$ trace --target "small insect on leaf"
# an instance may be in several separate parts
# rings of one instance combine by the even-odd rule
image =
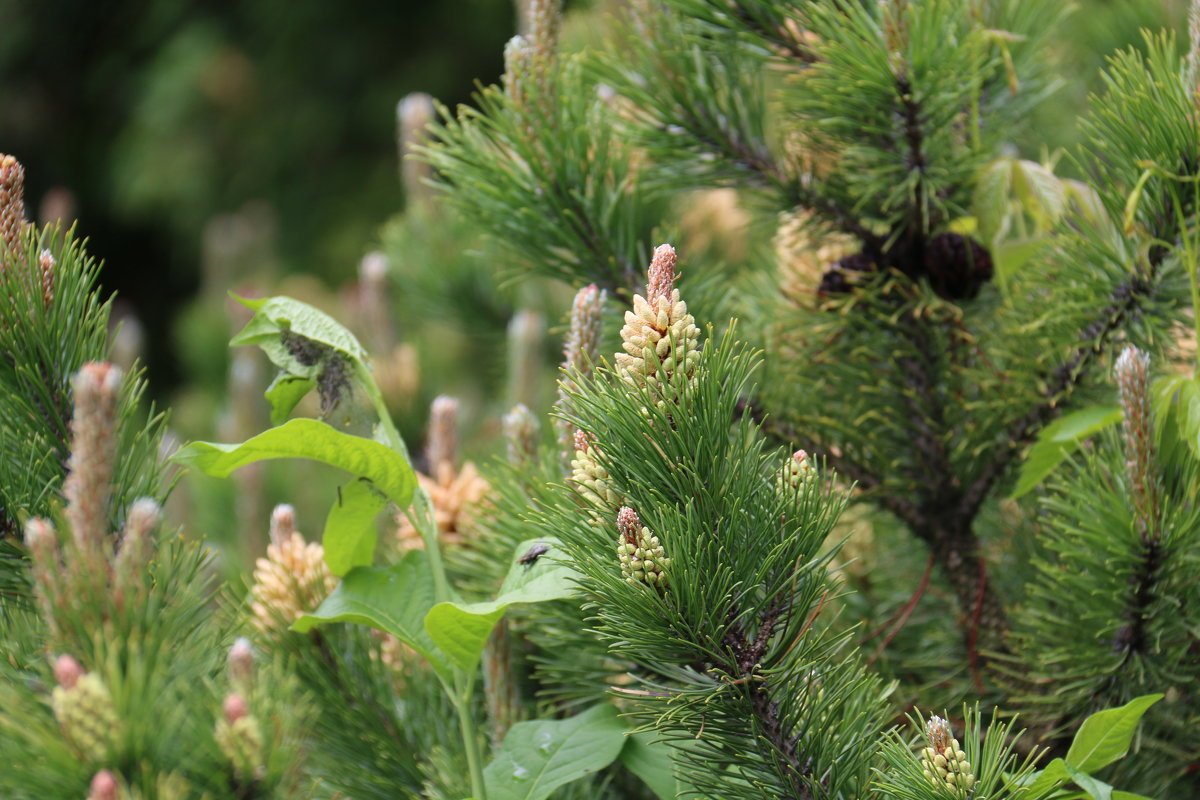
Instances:
[[[548,544],[540,543],[533,546],[524,554],[518,559],[518,563],[524,564],[527,568],[535,564],[537,560],[552,547]]]

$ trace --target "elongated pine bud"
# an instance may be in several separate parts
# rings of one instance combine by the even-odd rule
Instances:
[[[1123,412],[1123,434],[1127,477],[1142,537],[1148,540],[1158,539],[1159,531],[1159,512],[1158,485],[1154,463],[1154,434],[1149,383],[1149,357],[1133,346],[1127,346],[1116,360],[1114,372]]]
[[[518,403],[501,419],[507,448],[507,456],[510,463],[515,466],[527,466],[533,464],[537,459],[539,424],[537,419],[524,404]]]
[[[109,505],[117,442],[117,409],[122,383],[122,370],[110,364],[91,362],[83,366],[74,378],[74,414],[72,424],[71,455],[68,464],[69,471],[63,490],[67,506],[64,514],[81,557],[91,561],[103,558],[103,543],[109,527]]]
[[[120,545],[116,560],[117,574],[125,580],[137,581],[149,562],[153,549],[153,535],[161,521],[161,510],[157,502],[149,498],[140,498],[134,502],[128,511],[122,533]]]
[[[603,325],[602,315],[607,293],[592,284],[577,291],[573,305],[568,332],[564,345],[564,359],[560,381],[558,405],[561,410],[568,410],[570,402],[570,393],[578,388],[577,378],[588,375],[599,358],[599,342]],[[574,453],[574,427],[565,420],[558,420],[559,441],[566,463],[569,463]]]
[[[254,672],[254,654],[252,645],[249,639],[245,637],[238,637],[230,649],[227,660],[230,681],[236,686],[246,687],[252,681]]]
[[[429,126],[436,116],[433,98],[426,93],[416,92],[406,96],[397,104],[398,142],[402,182],[408,209],[412,210],[427,211],[434,209],[433,192],[428,183],[433,177],[433,167],[414,156],[417,149],[429,140]]]
[[[23,259],[23,253],[21,239],[25,224],[26,216],[24,200],[24,169],[14,156],[0,153],[0,256],[7,250],[14,251],[0,262],[0,270],[3,270],[5,262],[14,262]]]
[[[43,249],[40,254],[39,261],[42,295],[44,306],[49,309],[54,299],[55,275],[55,261],[49,249]]]
[[[456,470],[458,459],[459,402],[456,398],[440,394],[431,404],[429,429],[426,450],[429,474],[436,477],[445,464],[451,471]]]
[[[60,594],[60,573],[62,567],[57,533],[50,521],[39,518],[30,518],[25,527],[25,541],[31,557],[31,570],[35,591],[41,604],[43,612],[52,630],[57,628],[54,610]]]

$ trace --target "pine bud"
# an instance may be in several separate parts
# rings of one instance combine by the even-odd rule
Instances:
[[[432,166],[414,157],[416,149],[425,144],[429,137],[429,125],[435,118],[434,98],[424,93],[413,93],[404,97],[397,106],[398,140],[402,183],[409,208],[427,210],[432,208],[432,191],[427,182],[433,178]]]
[[[622,573],[628,583],[643,583],[661,588],[667,584],[667,571],[670,565],[670,559],[666,558],[664,549],[656,536],[646,527],[642,526],[637,514],[631,507],[623,506],[617,514],[617,526],[618,530],[617,551]]]
[[[540,314],[526,309],[517,312],[510,321],[508,328],[508,396],[512,403],[520,402],[530,407],[537,407],[540,397],[538,391],[544,365],[545,318]]]
[[[781,491],[789,491],[796,492],[802,485],[806,485],[815,480],[816,474],[815,470],[805,450],[801,449],[796,451],[786,462],[779,476],[778,486]]]
[[[607,293],[592,284],[577,291],[573,305],[569,328],[564,347],[563,375],[559,383],[559,407],[566,410],[569,406],[569,394],[578,388],[576,378],[590,373],[599,356],[599,341],[602,331],[602,315]],[[568,463],[573,453],[574,427],[566,420],[558,420],[559,440]]]
[[[953,737],[949,722],[938,716],[933,716],[926,724],[925,735],[928,746],[923,750],[922,766],[924,774],[933,784],[941,783],[964,798],[976,783],[965,753]]]
[[[89,362],[82,367],[73,379],[74,407],[71,455],[68,463],[69,471],[63,491],[68,504],[65,515],[80,554],[95,569],[97,560],[101,558],[104,538],[108,530],[109,503],[117,440],[117,409],[122,383],[122,374],[119,368],[107,363]]]
[[[83,760],[90,762],[98,762],[105,759],[111,746],[118,739],[119,723],[111,695],[99,676],[93,673],[75,674],[75,669],[64,664],[63,675],[69,681],[74,678],[74,683],[69,687],[62,685],[55,687],[52,693],[51,704],[56,719],[59,723],[67,740],[75,747]],[[56,677],[59,670],[56,662]]]
[[[149,498],[140,498],[133,503],[127,515],[122,532],[120,546],[116,560],[117,572],[123,582],[131,584],[124,587],[127,591],[132,589],[132,583],[141,579],[141,573],[149,562],[153,545],[153,535],[161,520],[161,510],[157,502]]]
[[[231,682],[240,686],[248,685],[254,674],[254,657],[253,648],[249,639],[245,637],[239,637],[231,647],[228,656],[228,669]]]
[[[504,68],[503,83],[514,107],[519,111],[525,108],[528,92],[526,85],[530,78],[533,55],[533,50],[525,37],[518,35],[509,39],[504,48]]]
[[[607,470],[599,464],[595,457],[595,444],[591,436],[585,432],[576,430],[575,435],[575,457],[571,463],[572,470],[571,481],[577,486],[581,496],[596,509],[605,512],[604,516],[610,514],[612,509],[620,507],[622,501],[620,496],[613,487]]]
[[[108,770],[102,770],[95,774],[90,784],[89,792],[87,800],[117,800],[119,788],[117,781],[113,773]]]
[[[436,476],[444,463],[452,470],[457,469],[459,403],[458,399],[445,395],[440,395],[432,401],[426,453],[429,474]]]
[[[39,518],[30,518],[25,527],[25,542],[31,556],[31,571],[35,589],[47,619],[54,628],[54,605],[59,593],[61,565],[59,554],[58,536],[52,524],[47,520]]]
[[[0,153],[0,239],[3,243],[0,247],[0,255],[6,250],[12,250],[11,261],[20,260],[23,256],[21,239],[26,219],[24,200],[24,169],[14,156]],[[4,263],[0,262],[0,271]]]
[[[515,466],[527,466],[536,461],[539,429],[539,422],[525,405],[518,403],[502,419],[502,424],[509,462]]]
[[[1142,536],[1150,540],[1157,540],[1159,511],[1158,484],[1154,470],[1154,435],[1149,383],[1149,357],[1133,346],[1127,346],[1116,360],[1114,372],[1123,411],[1123,434],[1125,449],[1127,477]]]
[[[395,346],[395,336],[391,318],[387,280],[389,265],[387,255],[378,251],[373,251],[363,256],[359,266],[359,303],[363,316],[362,325],[369,338],[369,344],[373,354],[386,354]]]
[[[294,508],[288,504],[279,504],[273,509],[270,525],[270,538],[273,543],[280,544],[290,540],[295,530],[295,515]]]
[[[45,249],[40,252],[39,263],[41,275],[41,286],[44,305],[48,309],[53,302],[54,297],[55,275],[54,271],[55,261],[49,249]]]
[[[677,376],[681,376],[686,384],[693,378],[700,359],[698,342],[699,330],[674,284],[677,277],[675,272],[676,256],[673,247],[665,244],[657,248],[648,272],[647,296],[635,295],[632,311],[627,311],[621,333],[623,352],[616,355],[617,369],[626,381],[636,387],[646,387],[661,405],[664,397],[675,395],[669,388],[677,389]]]

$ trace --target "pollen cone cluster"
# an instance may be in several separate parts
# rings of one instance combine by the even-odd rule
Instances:
[[[653,535],[648,528],[642,525],[636,512],[628,506],[623,506],[617,516],[618,537],[617,552],[622,572],[628,583],[644,583],[651,586],[662,587],[666,585],[667,575],[671,560],[665,557],[665,552],[657,536]]]
[[[271,543],[268,547],[266,558],[258,558],[253,575],[254,584],[251,590],[254,624],[263,634],[284,629],[304,613],[314,610],[336,588],[337,580],[325,565],[323,549],[319,543],[308,543],[294,527],[294,511],[290,506],[282,505],[275,508],[272,517]]]
[[[576,486],[584,499],[598,510],[606,511],[606,515],[622,505],[622,499],[613,487],[607,470],[599,464],[595,457],[595,443],[592,437],[584,431],[576,430],[574,437],[575,457],[571,463],[572,473],[571,480]]]
[[[53,667],[58,685],[53,690],[51,698],[52,709],[65,737],[77,750],[82,759],[89,762],[99,762],[104,760],[118,737],[119,723],[112,696],[100,677],[93,673],[86,673],[72,657],[64,655],[59,657]]]
[[[786,462],[779,475],[779,487],[781,491],[791,490],[793,492],[797,491],[801,486],[812,482],[816,476],[816,472],[806,452],[802,449],[796,451]]]
[[[251,713],[247,702],[240,694],[232,693],[225,698],[222,709],[223,713],[215,725],[214,737],[221,752],[233,765],[235,774],[245,780],[254,780],[266,772],[263,762],[264,748],[263,735],[257,718]]]
[[[960,747],[959,742],[953,737],[949,723],[941,717],[935,716],[928,721],[925,732],[928,745],[923,751],[921,760],[924,774],[932,782],[945,785],[965,797],[973,788],[975,780],[965,753]]]
[[[451,462],[443,461],[438,464],[435,478],[418,472],[417,477],[420,484],[429,494],[440,539],[446,545],[461,545],[471,534],[481,504],[490,490],[489,484],[478,472],[473,463],[468,461],[456,470]],[[401,550],[422,549],[424,545],[421,535],[404,514],[399,514],[396,519],[398,544]]]
[[[670,245],[664,244],[656,249],[649,271],[646,296],[634,295],[633,311],[627,311],[621,333],[623,352],[616,354],[618,372],[633,386],[647,388],[660,405],[666,397],[673,397],[679,386],[678,375],[689,381],[695,373],[700,357],[698,342],[699,330],[674,284],[676,277],[676,253]]]
[[[779,269],[782,294],[792,303],[804,306],[810,305],[822,281],[822,277],[844,259],[858,251],[861,247],[855,238],[846,234],[834,233],[814,236],[812,214],[803,211],[781,214],[773,245]]]

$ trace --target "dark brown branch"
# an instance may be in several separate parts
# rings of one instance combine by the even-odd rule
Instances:
[[[973,519],[994,485],[1024,448],[1034,440],[1043,427],[1059,414],[1063,402],[1077,386],[1091,364],[1103,351],[1109,340],[1137,305],[1141,297],[1150,291],[1150,284],[1137,277],[1120,284],[1113,292],[1112,301],[1082,333],[1080,338],[1084,341],[1050,376],[1040,402],[1030,409],[1011,426],[996,456],[983,467],[960,497],[958,515],[966,519]]]

